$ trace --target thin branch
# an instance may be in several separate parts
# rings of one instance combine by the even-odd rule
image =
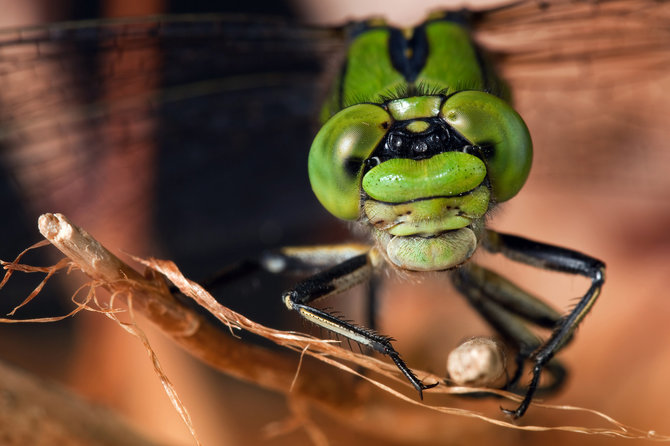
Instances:
[[[131,297],[134,311],[145,316],[188,352],[208,364],[230,375],[282,393],[288,392],[294,379],[298,365],[298,358],[245,342],[235,337],[176,300],[161,277],[151,273],[144,277],[110,252],[84,230],[75,226],[63,214],[44,214],[39,218],[38,227],[43,236],[68,257],[86,274],[114,294],[126,294]],[[300,380],[293,389],[293,394],[340,410],[357,404],[351,379],[332,368],[313,362],[302,366],[300,373]],[[231,323],[247,325],[251,321],[231,311],[226,316]],[[323,342],[312,338],[311,342]]]

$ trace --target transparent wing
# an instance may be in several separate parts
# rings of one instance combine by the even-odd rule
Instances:
[[[497,57],[503,76],[509,81],[519,110],[531,129],[536,149],[533,178],[563,183],[566,189],[580,189],[582,193],[635,198],[656,199],[666,196],[670,186],[665,166],[670,162],[670,153],[667,149],[668,131],[665,121],[670,112],[670,74],[670,3],[666,1],[624,0],[588,1],[529,1],[477,15],[477,39]]]
[[[48,211],[64,212],[84,226],[121,233],[143,224],[144,241],[152,234],[169,253],[184,253],[192,259],[218,251],[240,256],[242,250],[269,243],[288,242],[284,230],[300,241],[321,215],[306,178],[306,159],[326,81],[340,57],[343,41],[338,31],[295,26],[279,19],[264,19],[225,15],[206,15],[60,24],[6,32],[0,36],[0,139],[3,160],[29,216]]]

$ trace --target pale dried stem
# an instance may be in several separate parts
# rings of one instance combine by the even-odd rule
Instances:
[[[100,283],[113,294],[127,293],[132,299],[134,311],[143,315],[155,324],[188,352],[208,364],[230,375],[282,393],[288,392],[294,379],[298,363],[298,359],[241,340],[215,326],[192,309],[176,300],[162,279],[154,274],[143,276],[115,256],[84,230],[75,226],[62,214],[43,214],[39,220],[39,229],[43,236],[62,252],[84,272],[95,281]],[[351,387],[352,380],[331,368],[313,362],[308,365],[304,364],[300,372],[300,380],[293,390],[294,395],[314,400],[323,405],[342,408],[356,404],[356,392],[344,390]],[[240,319],[232,311],[229,320]]]

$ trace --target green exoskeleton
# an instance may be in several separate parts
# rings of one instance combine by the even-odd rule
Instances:
[[[350,42],[347,58],[322,114],[323,126],[314,139],[307,166],[314,194],[328,211],[340,219],[360,222],[372,232],[370,246],[354,245],[313,248],[289,248],[267,256],[260,264],[270,271],[284,271],[319,267],[323,270],[283,294],[284,303],[309,321],[389,356],[420,394],[434,385],[425,385],[403,361],[389,339],[312,306],[312,302],[368,280],[387,263],[401,270],[420,272],[444,271],[479,313],[518,351],[515,371],[505,388],[526,394],[516,411],[506,411],[518,418],[524,414],[538,387],[542,370],[547,369],[553,379],[542,387],[549,390],[560,386],[565,370],[552,356],[570,340],[575,329],[597,299],[604,280],[604,264],[595,258],[569,250],[486,229],[486,217],[496,205],[515,196],[525,183],[532,163],[532,143],[526,124],[510,105],[505,85],[495,74],[493,67],[468,34],[466,13],[437,14],[410,31],[396,29],[378,21],[350,25]],[[590,288],[568,314],[563,315],[500,276],[468,260],[479,247],[540,268],[582,275],[592,279]],[[548,340],[541,342],[528,328],[529,323],[554,330]],[[531,382],[526,386],[518,385],[526,360],[533,363]]]

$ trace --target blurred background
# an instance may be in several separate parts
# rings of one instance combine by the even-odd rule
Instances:
[[[306,159],[327,78],[320,73],[333,69],[340,47],[333,43],[310,47],[286,60],[283,53],[240,56],[240,48],[198,48],[191,64],[176,56],[199,44],[177,34],[139,45],[94,51],[81,40],[65,46],[64,57],[49,59],[49,45],[25,60],[20,76],[11,63],[3,63],[0,79],[2,173],[0,179],[0,207],[6,211],[1,224],[0,259],[8,260],[39,239],[36,217],[45,212],[62,212],[116,253],[173,259],[188,277],[199,280],[226,264],[276,246],[349,240],[348,228],[323,212],[312,195],[306,175]],[[579,329],[575,341],[560,355],[571,372],[566,387],[548,402],[597,409],[626,424],[669,435],[668,358],[670,302],[666,297],[670,244],[670,186],[667,118],[670,76],[664,75],[668,55],[645,76],[627,75],[616,65],[633,61],[609,56],[610,66],[584,62],[576,67],[560,63],[502,65],[514,92],[515,104],[531,129],[536,151],[533,170],[524,190],[495,214],[491,227],[590,254],[607,262],[607,282],[601,299]],[[0,358],[39,376],[59,381],[76,393],[118,412],[138,431],[160,444],[192,444],[191,438],[164,393],[141,344],[99,314],[84,314],[53,324],[0,324]],[[291,401],[284,396],[225,376],[195,361],[145,323],[152,344],[190,413],[203,444],[311,444],[308,435],[300,428],[269,438],[266,429],[291,418]],[[58,21],[190,12],[225,12],[278,15],[311,23],[332,24],[377,15],[402,25],[417,23],[431,10],[449,3],[368,2],[348,6],[341,2],[254,2],[250,5],[215,2],[46,1],[25,3],[0,0],[2,28]],[[491,333],[444,279],[414,284],[391,278],[381,285],[378,319],[380,330],[397,338],[396,347],[412,367],[442,374],[447,353],[467,337]],[[473,442],[565,444],[569,440],[591,445],[617,441],[609,438],[562,433],[530,433],[495,427],[482,422],[441,416],[393,401],[398,407],[399,423],[406,423],[406,436],[390,438],[383,426],[354,427],[320,412],[310,415],[332,444],[444,444]],[[284,329],[309,330],[280,303],[278,296],[292,281],[262,276],[219,292],[223,303],[261,323]],[[539,271],[481,254],[479,260],[547,299],[559,309],[568,309],[587,287],[587,280]],[[69,298],[85,279],[75,274],[56,279],[17,318],[66,314],[72,307]],[[589,424],[590,419],[532,407],[520,423],[540,425]],[[37,283],[18,274],[0,293],[0,309],[8,313]],[[218,65],[232,65],[241,67],[224,86],[199,83]],[[542,24],[531,33],[509,36],[506,42],[489,41],[491,46],[524,45],[542,37]],[[454,398],[453,403],[496,415],[499,400],[465,401]],[[51,264],[60,256],[47,248],[29,256],[25,263]],[[346,315],[362,317],[362,290],[353,290]],[[567,43],[595,42],[588,33],[568,29]],[[252,85],[270,65],[274,77],[261,89]],[[373,401],[387,401],[372,390]],[[153,91],[168,91],[156,99]]]

